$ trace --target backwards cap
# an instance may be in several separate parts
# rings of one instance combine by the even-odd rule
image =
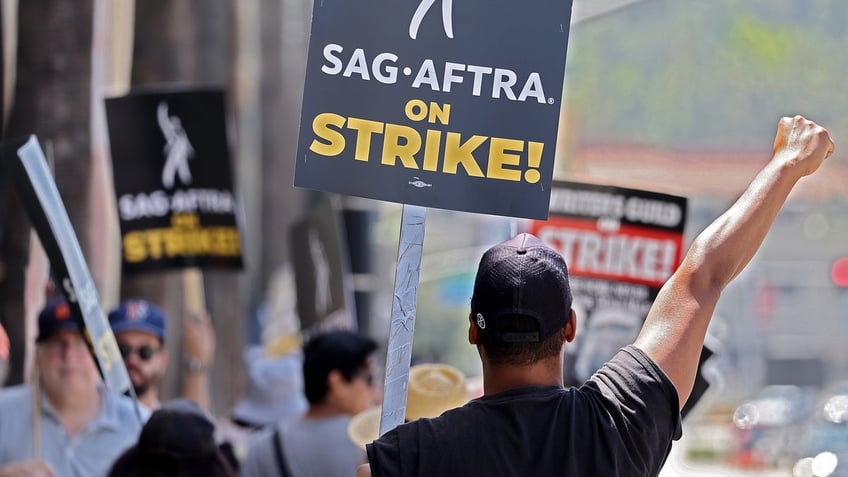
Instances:
[[[572,302],[566,263],[560,254],[532,234],[522,233],[487,250],[481,259],[475,281],[471,304],[472,318],[482,333],[498,342],[539,342],[549,337],[565,326],[569,319]],[[522,315],[535,319],[539,326],[538,331],[516,332],[498,332],[500,321],[515,315]]]

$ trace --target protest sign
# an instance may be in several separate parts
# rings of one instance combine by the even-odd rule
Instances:
[[[537,0],[525,4],[506,0],[467,1],[425,0],[419,2],[323,0],[314,4],[295,175],[296,186],[413,205],[528,218],[546,218],[561,103],[571,8],[571,1]]]
[[[41,147],[34,135],[23,141],[10,141],[3,146],[3,169],[10,175],[18,196],[49,259],[54,280],[70,304],[72,315],[87,338],[87,343],[107,387],[116,393],[132,392],[131,383],[110,326],[101,307],[97,290]]]
[[[238,224],[238,205],[233,191],[227,132],[224,94],[221,90],[206,89],[202,90],[133,92],[125,96],[106,99],[106,106],[112,156],[114,181],[122,238],[122,260],[124,273],[129,274],[166,268],[203,267],[240,268],[242,264],[241,242]]]
[[[583,382],[622,347],[634,341],[660,288],[681,263],[683,251],[683,235],[688,201],[682,197],[635,189],[570,182],[553,182],[549,220],[531,222],[530,231],[562,254],[568,264],[574,308],[578,316],[577,336],[574,343],[566,348],[566,374],[577,382]]]
[[[291,258],[294,268],[297,297],[296,302],[302,330],[308,330],[314,327],[330,327],[356,329],[355,309],[352,305],[351,289],[348,283],[350,271],[347,249],[343,240],[344,230],[337,201],[334,197],[329,197],[320,203],[305,217],[293,224],[290,233]]]

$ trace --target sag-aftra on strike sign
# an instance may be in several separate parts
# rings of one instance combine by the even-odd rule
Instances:
[[[299,138],[295,186],[415,205],[528,218],[547,218],[572,1],[550,0],[323,0],[315,2]]]

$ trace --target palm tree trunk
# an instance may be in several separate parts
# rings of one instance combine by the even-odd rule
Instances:
[[[8,138],[36,134],[53,159],[57,185],[85,257],[93,253],[89,239],[89,177],[91,165],[90,122],[91,80],[92,0],[79,0],[72,2],[61,0],[28,0],[18,5],[18,38],[16,87],[6,132]],[[10,197],[7,212],[7,228],[2,249],[5,272],[0,288],[0,319],[8,331],[12,345],[10,383],[23,382],[26,350],[31,344],[26,337],[26,320],[33,320],[38,310],[28,310],[24,305],[26,271],[29,254],[29,223],[15,197]]]

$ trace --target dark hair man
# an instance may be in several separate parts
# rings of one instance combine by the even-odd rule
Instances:
[[[357,466],[365,462],[365,453],[347,437],[347,428],[351,417],[374,404],[376,396],[369,357],[376,350],[376,343],[370,338],[346,331],[330,331],[316,335],[305,344],[303,351],[304,391],[310,407],[299,421],[273,425],[271,431],[257,437],[251,444],[240,470],[242,477],[298,476],[313,475],[327,477],[352,475]]]
[[[799,116],[779,120],[772,158],[735,203],[694,240],[680,267],[662,287],[634,344],[623,348],[580,388],[563,389],[562,347],[575,337],[575,320],[566,266],[561,256],[532,235],[523,234],[489,249],[481,259],[473,291],[468,338],[477,347],[483,365],[484,396],[434,419],[422,419],[399,426],[367,446],[369,463],[358,468],[357,476],[440,475],[576,475],[657,476],[674,440],[680,436],[680,410],[691,392],[707,326],[723,288],[741,272],[756,252],[797,180],[816,171],[835,148],[826,129]]]

